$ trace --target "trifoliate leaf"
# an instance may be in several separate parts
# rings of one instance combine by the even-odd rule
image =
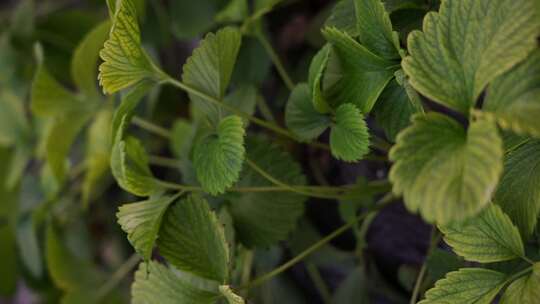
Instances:
[[[85,163],[86,171],[82,188],[82,196],[85,207],[88,205],[90,199],[95,186],[96,186],[108,170],[110,157],[111,143],[112,141],[110,135],[112,116],[112,110],[109,108],[105,108],[97,113],[93,121],[88,129],[86,148]]]
[[[122,228],[128,235],[128,240],[139,254],[147,261],[151,258],[152,251],[156,242],[161,225],[163,216],[169,205],[177,199],[180,195],[175,195],[171,196],[167,195],[161,196],[155,197],[151,197],[147,200],[140,202],[125,204],[119,207],[117,214],[118,222]]]
[[[116,138],[119,129],[125,115],[126,124],[131,121],[132,116],[133,118],[134,111],[137,106],[143,98],[153,86],[153,83],[150,81],[142,81],[131,89],[125,96],[123,96],[119,107],[115,111],[113,118],[111,132],[112,139]]]
[[[463,304],[468,304],[472,303],[479,304],[490,304],[498,293],[504,287],[507,276],[505,274],[491,270],[478,268],[463,268],[458,271],[450,272],[444,279],[437,281],[434,287],[426,292],[425,299],[419,302],[419,304],[438,304],[442,303]]]
[[[430,13],[424,18],[423,32],[415,31],[408,36],[408,47],[410,55],[403,60],[402,66],[411,79],[411,84],[422,94],[440,103],[463,113],[468,113],[469,109],[475,105],[476,100],[487,84],[525,58],[537,45],[540,23],[540,18],[535,16],[534,1],[526,0],[480,0],[476,1],[464,0],[454,0],[450,1],[442,1],[439,13]]]
[[[476,112],[480,115],[486,115],[494,118],[503,129],[508,129],[520,134],[529,134],[538,137],[540,137],[540,103],[540,51],[536,50],[531,53],[527,59],[506,73],[495,79],[489,87],[482,111]]]
[[[318,112],[323,113],[327,113],[331,111],[331,108],[324,96],[322,88],[323,76],[332,51],[331,45],[327,44],[316,54],[311,63],[309,70],[308,83],[311,97],[313,101],[313,106]]]
[[[244,299],[236,294],[234,292],[230,286],[226,285],[220,285],[219,290],[224,297],[226,298],[228,303],[231,304],[244,304],[246,303]]]
[[[384,6],[381,0],[354,0],[355,4],[356,19],[358,30],[360,43],[372,52],[386,59],[400,59],[399,49],[400,50],[398,34],[392,30],[392,24],[389,15],[386,11]]]
[[[334,28],[327,28],[322,31],[328,42],[332,44],[339,60],[339,67],[334,70],[339,70],[334,83],[329,84],[324,86],[326,99],[334,106],[346,103],[351,103],[357,106],[362,113],[369,113],[386,85],[392,78],[397,67],[396,63],[384,59],[372,53],[346,33],[340,31]]]
[[[475,217],[463,222],[455,222],[446,226],[438,226],[444,235],[445,242],[451,246],[454,252],[463,257],[467,260],[482,263],[488,263],[509,260],[524,256],[524,246],[518,230],[513,224],[508,216],[502,211],[498,205],[490,204],[482,213]]]
[[[99,24],[83,38],[82,42],[76,48],[73,55],[71,65],[71,74],[74,81],[78,88],[87,96],[94,96],[98,94],[97,85],[97,67],[99,56],[99,52],[108,36],[111,24],[107,21]]]
[[[129,192],[139,196],[148,196],[155,192],[158,188],[156,184],[148,163],[148,156],[142,144],[136,139],[132,137],[123,138],[124,126],[126,122],[126,116],[125,116],[118,130],[112,150],[110,163],[112,173],[120,187]]]
[[[532,139],[514,149],[506,155],[505,159],[504,172],[494,197],[494,202],[499,205],[508,215],[520,230],[521,234],[526,238],[532,235],[537,224],[540,208],[540,140],[532,140]]]
[[[141,43],[140,31],[137,18],[137,10],[133,0],[121,0],[116,10],[108,39],[105,43],[100,55],[104,62],[99,67],[99,81],[105,93],[112,94],[118,91],[131,86],[145,79],[152,79],[157,80],[163,77],[162,73],[158,68],[154,66],[148,56],[142,48]]]
[[[504,294],[501,299],[500,304],[511,304],[515,303],[524,304],[533,304],[537,303],[540,299],[540,263],[535,263],[533,266],[533,272],[516,280],[505,290]]]
[[[135,274],[135,280],[131,287],[132,303],[137,304],[175,304],[179,303],[186,304],[213,304],[219,296],[216,286],[212,286],[208,283],[197,278],[173,269],[171,269],[154,261],[150,261],[146,263],[141,263]]]
[[[228,279],[229,261],[229,250],[222,224],[218,220],[215,213],[211,211],[207,201],[199,196],[193,195],[178,202],[167,210],[158,241],[158,247],[162,256],[166,258],[168,262],[180,270],[192,273],[198,276],[223,283]]]
[[[237,180],[241,171],[245,153],[244,142],[245,131],[243,127],[242,120],[237,116],[228,116],[221,121],[217,130],[217,134],[212,134],[203,138],[196,144],[193,157],[193,160],[198,179],[205,191],[214,195],[221,194]]]
[[[258,247],[267,247],[287,238],[288,234],[294,229],[300,216],[303,214],[305,197],[288,191],[281,192],[252,192],[227,194],[230,202],[229,208],[239,241],[249,248]],[[290,185],[305,185],[306,179],[302,173],[300,165],[293,160],[291,156],[274,144],[263,137],[254,137],[247,140],[247,155],[249,159],[255,160],[258,166],[273,176]],[[274,185],[250,167],[245,167],[239,180],[235,187],[261,187]]]
[[[343,104],[336,110],[335,123],[331,128],[330,139],[330,146],[332,155],[338,159],[350,162],[358,161],[369,152],[369,132],[364,117],[357,107],[352,104]]]
[[[412,101],[409,98],[405,89],[394,80],[392,80],[384,90],[373,110],[377,122],[383,129],[387,137],[393,141],[394,141],[398,133],[410,125],[412,115],[422,110],[414,105]]]
[[[286,106],[285,115],[285,121],[288,128],[300,139],[304,141],[308,141],[317,137],[329,127],[331,122],[330,117],[320,113],[315,109],[311,99],[309,88],[306,84],[299,84],[292,91]]]
[[[464,219],[477,213],[488,204],[502,172],[502,161],[503,155],[502,142],[496,126],[493,122],[483,120],[473,121],[466,130],[455,120],[444,115],[436,113],[418,114],[414,116],[412,125],[400,133],[397,137],[396,144],[390,152],[390,159],[395,162],[390,172],[390,179],[393,184],[393,193],[398,194],[403,194],[404,200],[408,209],[414,212],[418,211],[429,222],[436,222],[443,225],[454,220]]]
[[[225,95],[235,64],[241,44],[241,33],[236,29],[229,27],[214,33],[209,33],[197,48],[193,51],[193,55],[189,58],[183,68],[183,72],[182,77],[185,84],[209,96],[221,101]],[[194,102],[193,106],[198,107],[212,119],[212,122],[216,123],[221,119],[222,110],[219,106],[212,104],[198,96],[190,93],[190,98]]]

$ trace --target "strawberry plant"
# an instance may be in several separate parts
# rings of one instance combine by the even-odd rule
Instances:
[[[299,30],[308,51],[299,56],[289,50],[288,66],[271,38],[274,21],[289,8],[320,7],[303,1],[257,0],[199,1],[106,0],[88,4],[85,12],[56,4],[24,0],[11,10],[9,20],[1,19],[0,66],[4,74],[0,79],[0,191],[5,202],[0,208],[1,270],[0,293],[8,295],[28,289],[45,303],[372,303],[540,303],[540,49],[540,6],[536,0],[339,0],[317,13],[310,25],[295,24],[278,39],[283,46],[292,41]],[[407,211],[400,214],[432,232],[417,264],[397,263],[390,275],[373,254],[375,243],[402,237],[374,233],[398,224],[384,219],[384,212],[403,205]],[[337,239],[348,233],[353,247],[340,249]],[[174,43],[189,40],[187,50]],[[414,236],[401,241],[414,247]]]

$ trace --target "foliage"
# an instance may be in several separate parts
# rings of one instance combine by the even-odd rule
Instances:
[[[11,20],[0,20],[0,195],[5,203],[0,205],[0,295],[13,295],[20,279],[48,303],[146,303],[298,303],[301,296],[283,273],[300,262],[324,303],[372,301],[377,293],[402,303],[404,295],[387,284],[367,255],[368,232],[375,218],[387,204],[401,200],[408,211],[417,215],[434,229],[424,264],[418,274],[401,267],[399,278],[412,303],[493,303],[538,303],[540,299],[539,217],[540,213],[540,14],[535,0],[340,0],[315,19],[312,43],[291,74],[270,40],[272,11],[300,4],[277,0],[232,0],[172,1],[112,0],[91,4],[86,12],[63,13],[49,1],[23,0],[13,10]],[[306,203],[317,205],[323,201],[337,202],[344,225],[322,238],[307,222]],[[371,161],[382,162],[376,171],[356,177],[357,183],[341,185],[337,169],[352,163],[370,171]],[[349,229],[353,229],[357,251],[349,253],[328,244]],[[334,291],[321,273],[329,264],[348,276]],[[171,35],[186,42],[191,55],[181,59]],[[128,298],[118,287],[137,264]],[[104,223],[106,236],[96,237],[95,220]],[[438,247],[441,235],[449,250]]]

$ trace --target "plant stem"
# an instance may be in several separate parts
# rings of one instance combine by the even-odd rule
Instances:
[[[97,291],[98,298],[101,299],[106,296],[123,280],[125,276],[129,274],[132,269],[138,264],[140,260],[140,256],[138,254],[134,253],[127,261],[123,263],[104,285],[101,286]]]
[[[393,200],[393,196],[390,192],[382,198],[372,209],[358,216],[355,221],[352,221],[340,227],[333,232],[317,242],[290,260],[273,270],[255,279],[249,283],[238,287],[238,289],[249,289],[255,287],[276,276],[282,273],[302,260],[313,253],[326,244],[352,227],[372,213],[376,212],[385,206]]]
[[[246,158],[245,161],[251,168],[269,181],[276,185],[284,188],[292,192],[308,196],[321,198],[328,199],[340,199],[343,195],[337,194],[339,195],[333,194],[315,193],[311,191],[307,191],[303,189],[292,186],[279,180],[271,175],[263,169],[258,166],[258,165],[248,158]]]
[[[320,295],[323,300],[323,303],[327,304],[331,304],[332,303],[332,299],[330,291],[329,291],[327,286],[318,269],[313,263],[308,263],[306,266],[307,271],[316,288]]]
[[[149,158],[149,163],[153,165],[170,168],[174,169],[178,169],[181,165],[181,162],[178,160],[170,158],[152,155],[150,155]]]
[[[295,85],[290,76],[286,70],[283,64],[278,55],[269,41],[261,29],[256,32],[256,36],[259,41],[268,54],[280,76],[287,87],[291,91],[294,89]]]
[[[149,121],[144,119],[137,116],[134,116],[132,120],[133,124],[152,133],[168,139],[172,136],[170,131],[155,124]]]
[[[410,304],[415,304],[418,298],[420,291],[425,275],[427,271],[427,261],[426,263],[427,258],[430,254],[436,247],[438,243],[440,240],[440,234],[437,233],[437,228],[433,227],[431,234],[430,242],[427,253],[426,254],[426,259],[422,265],[416,281],[415,284],[410,301]]]

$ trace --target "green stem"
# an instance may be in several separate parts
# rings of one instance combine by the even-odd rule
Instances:
[[[392,145],[382,138],[373,134],[371,140],[371,145],[375,148],[380,150],[384,152],[388,152],[391,149]]]
[[[273,63],[281,78],[289,90],[291,91],[294,89],[295,85],[290,76],[286,70],[281,60],[271,44],[265,35],[262,30],[258,30],[256,33],[257,38],[263,47],[266,51]]]
[[[528,273],[532,271],[533,271],[533,265],[532,265],[528,267],[517,273],[516,273],[510,277],[505,281],[505,285],[506,284],[510,283]]]
[[[151,122],[137,116],[134,116],[132,120],[133,124],[139,127],[157,135],[168,139],[172,136],[170,131],[155,124]]]
[[[135,253],[125,262],[124,262],[110,278],[108,281],[97,290],[98,299],[101,299],[106,296],[123,280],[125,276],[129,274],[134,267],[138,264],[140,260],[140,256]]]
[[[360,215],[354,220],[340,227],[333,232],[317,242],[290,260],[273,270],[255,279],[249,283],[241,286],[237,289],[249,289],[257,286],[282,273],[316,251],[329,242],[343,233],[374,212],[376,212],[392,201],[393,196],[390,192],[380,200],[373,209]]]
[[[410,300],[410,304],[415,304],[417,300],[420,293],[421,286],[427,271],[427,263],[425,260],[421,268],[416,281],[415,284]],[[437,228],[433,227],[431,234],[430,244],[428,248],[428,250],[426,254],[426,259],[436,247],[438,243],[440,240],[440,234],[437,233]]]
[[[327,304],[331,304],[332,302],[332,297],[327,285],[326,284],[319,271],[317,267],[312,263],[308,263],[306,266],[308,274],[313,282],[317,290],[321,296],[323,300],[323,303]]]
[[[342,195],[330,194],[316,193],[292,186],[279,180],[271,175],[247,157],[245,160],[248,165],[255,171],[272,183],[276,185],[286,189],[292,192],[308,196],[321,198],[328,199],[339,199],[343,197]]]
[[[158,156],[150,155],[149,158],[149,163],[153,165],[170,168],[175,169],[176,169],[180,168],[181,164],[182,163],[178,160],[170,158]]]
[[[275,123],[276,123],[276,120],[269,106],[264,97],[260,96],[256,97],[256,102],[260,112],[264,118],[268,121]]]

